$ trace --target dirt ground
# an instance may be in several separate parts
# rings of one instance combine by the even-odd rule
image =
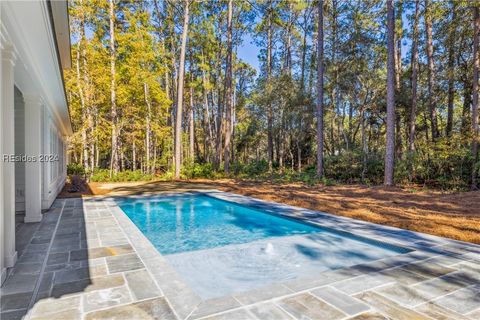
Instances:
[[[97,195],[109,194],[114,195],[139,194],[155,192],[213,188],[221,190],[250,196],[266,200],[279,202],[372,222],[480,244],[480,191],[451,193],[416,191],[400,188],[370,187],[358,185],[320,186],[308,186],[301,184],[274,184],[266,182],[258,182],[221,179],[223,180],[197,180],[185,182],[139,182],[117,183],[89,183],[83,192],[75,193],[62,192],[62,196]]]

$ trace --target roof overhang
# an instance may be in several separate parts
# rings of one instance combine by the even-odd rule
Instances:
[[[70,69],[72,61],[71,60],[71,47],[70,38],[69,21],[68,8],[67,1],[53,1],[49,1],[51,8],[51,14],[53,21],[58,50],[62,67],[64,69]]]

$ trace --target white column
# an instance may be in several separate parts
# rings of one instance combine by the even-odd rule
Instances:
[[[17,253],[15,249],[15,177],[14,162],[5,161],[4,156],[14,155],[14,76],[15,54],[12,46],[5,46],[2,51],[2,86],[1,90],[2,96],[2,134],[3,148],[2,152],[3,180],[3,200],[3,204],[4,226],[4,262],[6,267],[10,267],[15,264],[17,257]]]
[[[42,220],[41,206],[42,186],[42,164],[39,158],[42,152],[41,148],[42,140],[42,128],[41,123],[42,119],[42,102],[39,96],[24,94],[25,110],[25,151],[27,158],[34,159],[34,161],[27,161],[25,164],[25,223],[38,222]]]
[[[2,205],[4,201],[3,196],[3,161],[0,159],[0,176],[0,241],[1,239],[0,248],[0,286],[5,281],[7,272],[6,271],[5,261],[4,254],[4,209]],[[0,71],[0,75],[3,75],[3,63],[1,63],[3,60],[3,43],[0,43]],[[3,157],[3,131],[0,127],[0,157]],[[3,122],[3,116],[2,112],[3,106],[3,102],[0,98],[0,124],[4,123]],[[0,77],[0,90],[2,90],[4,81],[3,82],[3,77]]]
[[[43,105],[42,112],[42,154],[52,154],[50,147],[51,134],[50,133],[50,120],[49,113],[46,107]],[[49,200],[50,190],[50,179],[51,163],[45,161],[42,165],[43,184],[42,193],[43,193],[42,198],[42,205],[43,209],[48,209],[50,206]]]

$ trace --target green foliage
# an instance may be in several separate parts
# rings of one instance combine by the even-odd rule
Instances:
[[[227,177],[285,182],[302,182],[309,185],[343,183],[382,184],[384,175],[386,100],[385,2],[380,1],[326,2],[324,32],[324,120],[325,176],[320,179],[316,176],[316,138],[317,68],[318,64],[316,3],[311,1],[234,1],[234,43],[233,66],[234,116],[230,173],[223,172],[220,156],[225,146],[226,41],[227,1],[195,1],[191,3],[184,85],[183,135],[180,147],[185,164],[180,175],[186,179]],[[83,163],[68,165],[68,174],[91,175],[91,181],[129,181],[173,178],[174,132],[178,87],[180,40],[184,9],[173,1],[116,1],[114,7],[115,57],[111,57],[108,2],[69,0],[72,41],[72,67],[64,73],[74,133],[70,140],[72,158]],[[395,183],[422,185],[433,189],[468,189],[473,169],[480,174],[480,162],[474,164],[471,149],[472,136],[471,111],[473,56],[473,15],[469,1],[432,1],[428,8],[433,20],[434,62],[437,78],[434,88],[440,139],[432,139],[426,49],[419,50],[418,91],[415,120],[415,153],[408,153],[407,145],[412,97],[411,45],[413,38],[414,2],[396,1],[396,11],[406,13],[396,18],[397,41],[409,44],[402,47],[402,56],[409,57],[399,65],[395,102],[398,123],[396,127]],[[114,92],[119,133],[118,142],[122,171],[109,177],[112,152],[112,87]],[[241,59],[240,50],[248,39],[258,47],[259,68],[255,68]],[[420,7],[418,48],[425,48],[425,5]],[[446,130],[447,106],[453,100],[452,132]],[[273,171],[268,169],[269,136],[273,144]],[[115,61],[115,86],[112,86],[111,58]],[[449,96],[448,80],[453,76],[453,98]],[[449,68],[449,52],[453,52],[454,69]],[[141,168],[156,175],[145,174],[134,168]]]
[[[71,163],[67,165],[67,174],[70,175],[84,175],[85,173],[85,171],[82,165],[77,163]]]
[[[405,183],[412,182],[417,184],[421,184],[427,187],[439,189],[462,190],[468,188],[473,164],[473,159],[471,155],[471,150],[469,145],[463,143],[463,138],[459,135],[455,135],[448,139],[444,138],[428,147],[423,147],[417,152],[408,155],[397,163],[395,178],[400,183]]]
[[[242,164],[238,162],[236,162],[233,166],[233,170],[234,174],[240,177],[252,177],[252,178],[263,174],[267,172],[268,170],[268,164],[266,160],[263,159],[259,161],[252,161],[246,164]]]
[[[201,164],[197,163],[192,163],[184,166],[181,173],[184,177],[188,179],[201,178],[214,178],[218,175],[214,172],[213,165],[210,163],[205,163]]]
[[[383,163],[380,157],[379,157],[371,153],[368,157],[364,167],[362,151],[357,150],[346,151],[338,155],[328,156],[325,157],[325,173],[327,178],[347,183],[362,183],[362,172],[364,172],[364,176],[368,178],[369,182],[377,183],[381,183],[383,176]]]
[[[90,177],[90,181],[95,182],[115,182],[138,181],[149,181],[154,179],[155,177],[149,174],[145,174],[140,170],[127,170],[119,172],[110,176],[110,170],[106,169],[95,169],[94,174]]]

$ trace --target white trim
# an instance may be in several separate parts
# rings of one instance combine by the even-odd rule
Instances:
[[[13,46],[4,42],[2,53],[1,93],[0,112],[2,113],[0,127],[2,131],[2,139],[0,142],[2,145],[2,154],[14,154],[15,149],[14,144],[14,70],[16,57]],[[3,172],[3,176],[0,182],[2,185],[2,193],[3,199],[0,206],[2,206],[3,232],[2,236],[4,261],[4,267],[10,267],[14,265],[16,261],[17,255],[15,248],[15,167],[13,162],[3,161],[3,158],[1,164]]]
[[[51,112],[58,128],[66,135],[72,134],[67,102],[62,81],[61,66],[59,66],[53,30],[51,24],[47,2],[43,1],[1,1],[2,17],[1,22],[2,28],[2,38],[9,38],[17,50],[21,64],[15,71],[16,75],[16,84],[22,92],[36,93],[45,98],[47,105]],[[28,19],[30,23],[22,23]]]

